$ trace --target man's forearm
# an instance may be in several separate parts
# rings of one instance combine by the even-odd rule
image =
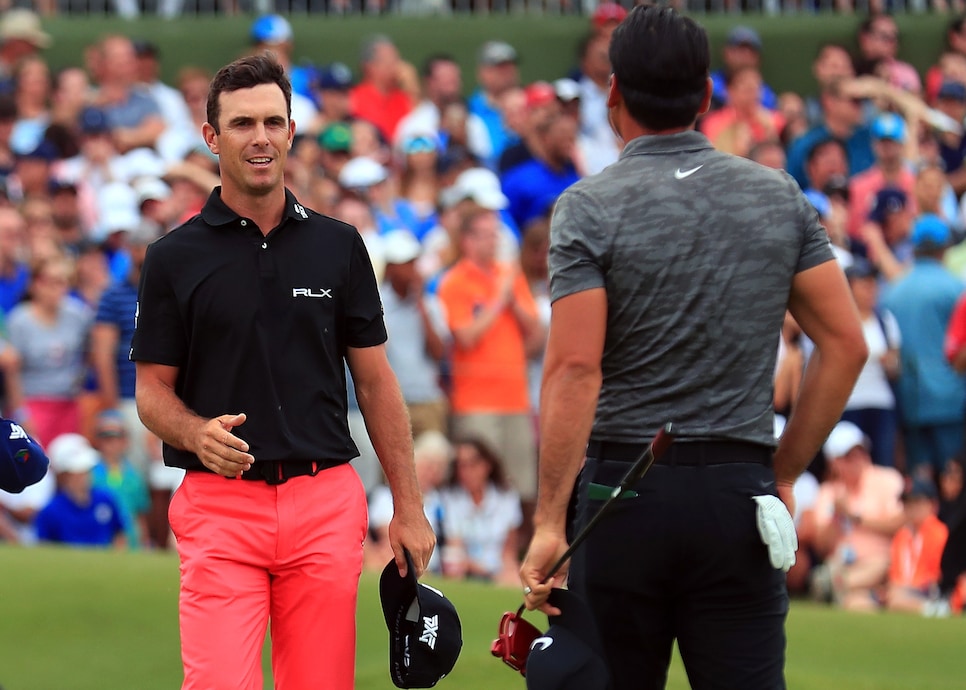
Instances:
[[[829,352],[817,349],[806,366],[798,399],[783,434],[774,458],[775,478],[782,482],[793,482],[806,468],[819,450],[833,427],[838,421],[865,360],[865,351],[855,353],[846,348]]]
[[[189,439],[197,437],[197,429],[205,424],[207,420],[190,410],[171,388],[162,384],[147,385],[139,383],[136,390],[136,399],[138,414],[145,427],[169,445],[179,449],[195,452],[195,449],[189,447]]]
[[[535,526],[561,530],[565,527],[566,514],[576,476],[585,457],[586,446],[593,422],[601,381],[600,368],[561,365],[546,371],[541,393],[541,408],[540,452],[537,505],[534,520]]]
[[[375,376],[370,382],[356,383],[357,397],[367,430],[391,491],[396,509],[422,507],[422,497],[415,475],[410,421],[401,392],[394,376]]]

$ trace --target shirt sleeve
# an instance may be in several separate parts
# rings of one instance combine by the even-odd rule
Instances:
[[[345,314],[346,324],[346,346],[359,348],[375,346],[387,341],[387,333],[384,322],[382,305],[370,257],[361,236],[356,232],[353,242],[350,260],[349,291]]]
[[[605,287],[604,263],[611,243],[601,226],[599,219],[607,215],[600,212],[596,201],[588,195],[572,189],[564,192],[557,201],[551,222],[551,235],[549,256],[550,272],[550,292],[552,301],[581,291]]]
[[[130,355],[131,361],[146,361],[171,366],[181,366],[185,360],[187,349],[186,329],[182,320],[175,293],[167,274],[167,268],[159,252],[163,244],[154,243],[149,247],[142,267],[135,318],[135,326]]]

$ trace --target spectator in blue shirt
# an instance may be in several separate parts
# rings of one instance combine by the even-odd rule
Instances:
[[[577,126],[573,118],[563,114],[554,114],[539,124],[537,132],[537,148],[534,158],[511,169],[502,177],[501,182],[504,194],[508,197],[510,213],[518,228],[525,227],[531,220],[547,214],[560,193],[580,179],[572,158],[576,142]]]
[[[125,279],[115,283],[103,293],[98,304],[94,324],[91,331],[91,357],[101,398],[101,409],[118,409],[124,419],[126,434],[129,441],[128,458],[142,477],[146,476],[149,460],[146,444],[146,432],[137,415],[135,399],[135,367],[128,357],[134,332],[138,282],[148,244],[159,236],[158,227],[149,223],[142,223],[126,235],[126,249],[131,263]]]
[[[98,454],[83,436],[71,433],[62,435],[54,439],[48,449],[51,466],[57,475],[58,489],[53,498],[36,516],[35,523],[38,540],[76,546],[103,547],[117,546],[122,547],[126,544],[124,516],[113,494],[105,490],[92,487],[91,471],[98,462]]]

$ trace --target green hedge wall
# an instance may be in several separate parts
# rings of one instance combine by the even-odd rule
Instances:
[[[462,64],[468,89],[472,84],[476,48],[486,39],[501,38],[516,46],[521,56],[521,72],[525,81],[558,78],[576,63],[576,46],[588,26],[586,19],[578,17],[491,16],[487,17],[365,17],[351,18],[298,15],[291,18],[295,33],[296,59],[321,64],[340,59],[357,70],[359,44],[365,36],[378,32],[393,37],[405,58],[417,64],[431,52],[452,52]],[[246,51],[250,17],[190,17],[167,21],[150,17],[128,21],[101,16],[85,18],[56,18],[45,21],[45,28],[55,39],[46,54],[53,68],[81,64],[83,48],[112,31],[154,41],[161,49],[165,78],[171,80],[182,65],[199,65],[214,70]],[[791,15],[779,17],[694,15],[708,30],[716,59],[728,30],[738,22],[755,27],[761,34],[764,46],[763,72],[767,81],[779,90],[813,91],[810,64],[820,42],[834,40],[853,46],[858,17]],[[941,52],[948,17],[940,15],[900,16],[901,56],[924,71]]]

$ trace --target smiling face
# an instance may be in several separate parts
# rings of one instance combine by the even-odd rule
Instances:
[[[203,133],[210,150],[219,157],[223,191],[223,195],[264,196],[282,189],[285,162],[293,141],[295,125],[288,117],[284,94],[276,84],[272,83],[231,91],[225,91],[219,94],[220,112],[218,118],[219,132],[209,123],[204,124]]]

